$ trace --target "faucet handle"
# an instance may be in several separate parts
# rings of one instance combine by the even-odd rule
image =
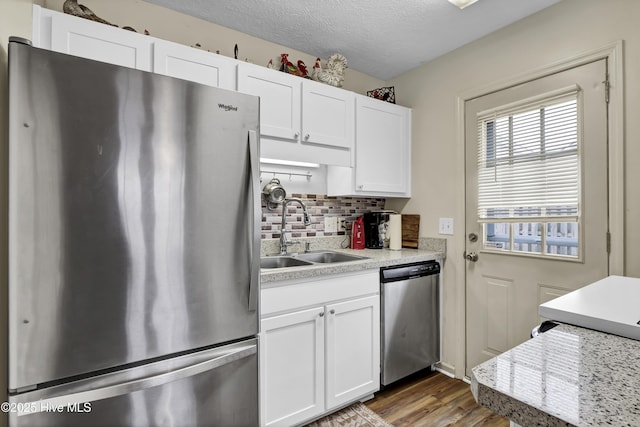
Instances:
[[[310,248],[311,242],[305,242],[305,248],[304,252],[306,253],[310,252]]]

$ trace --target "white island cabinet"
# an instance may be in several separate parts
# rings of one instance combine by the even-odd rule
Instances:
[[[379,281],[378,272],[374,271],[330,276],[324,278],[274,283],[261,291],[260,373],[261,377],[261,424],[265,426],[291,426],[310,420],[369,395],[379,389],[380,358]]]

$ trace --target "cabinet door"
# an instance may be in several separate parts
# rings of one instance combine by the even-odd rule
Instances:
[[[327,410],[332,409],[378,390],[380,382],[380,328],[379,295],[367,297],[348,301],[327,306],[326,332],[327,359],[326,370],[326,390]]]
[[[411,140],[410,121],[410,109],[360,95],[356,101],[356,138],[355,173],[355,192],[395,193],[406,196],[410,195],[410,178],[411,174],[410,161]]]
[[[239,63],[238,68],[238,81],[237,86],[239,92],[260,96],[260,114],[261,136],[273,137],[298,142],[300,133],[301,78],[266,68],[246,63]]]
[[[350,150],[353,146],[354,138],[354,109],[355,97],[354,93],[323,84],[311,81],[303,81],[302,90],[302,143],[319,144]]]
[[[153,38],[108,25],[61,13],[51,12],[51,49],[55,51],[113,64],[151,72],[152,62],[152,52]],[[40,38],[46,38],[46,34],[41,33]]]
[[[324,306],[310,309],[267,318],[261,320],[260,355],[261,399],[261,424],[267,426],[290,426],[324,413]]]
[[[236,86],[235,77],[236,63],[232,60],[217,54],[165,41],[156,41],[154,48],[154,63],[153,72],[161,74],[171,76],[229,90],[235,90]]]

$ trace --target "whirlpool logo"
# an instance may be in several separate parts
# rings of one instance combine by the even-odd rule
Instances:
[[[218,106],[219,108],[224,110],[225,111],[238,111],[238,107],[232,105],[219,103]]]

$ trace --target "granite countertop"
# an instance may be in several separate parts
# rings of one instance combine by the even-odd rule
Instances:
[[[366,249],[362,250],[344,249],[337,248],[334,242],[342,240],[315,239],[312,251],[323,250],[330,250],[360,256],[368,258],[361,260],[328,264],[314,264],[314,265],[261,270],[261,281],[262,285],[276,282],[324,276],[328,274],[337,274],[360,271],[389,266],[429,260],[437,260],[441,262],[445,257],[445,247],[444,239],[421,239],[419,249],[403,249],[395,251],[387,249]],[[269,246],[263,243],[263,250],[267,247],[266,252],[271,253],[275,252],[273,243]]]
[[[569,325],[562,324],[472,369],[471,389],[478,403],[524,427],[533,426],[640,426],[640,341]]]

